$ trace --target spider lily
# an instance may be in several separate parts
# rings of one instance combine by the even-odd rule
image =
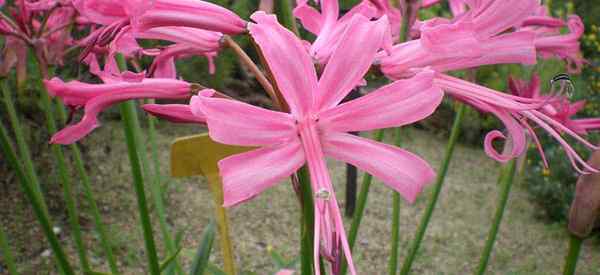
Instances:
[[[354,15],[359,14],[367,18],[378,18],[383,15],[374,4],[367,0],[363,1],[354,7],[340,18],[338,18],[340,10],[338,0],[322,0],[320,4],[321,6],[321,12],[319,12],[308,4],[308,0],[299,0],[297,6],[293,12],[295,17],[297,17],[306,29],[317,36],[316,40],[311,45],[309,51],[311,56],[320,64],[325,64],[334,50],[340,43],[340,38],[346,31],[349,23]],[[384,44],[388,50],[391,46],[391,38]]]
[[[115,104],[133,99],[153,98],[151,99],[184,99],[189,98],[194,90],[194,85],[184,81],[173,79],[146,78],[142,74],[134,74],[130,72],[126,72],[122,74],[112,74],[109,72],[102,72],[101,77],[105,83],[103,84],[90,84],[77,81],[63,82],[59,77],[44,81],[49,94],[54,97],[58,97],[68,106],[74,109],[84,108],[84,114],[80,122],[70,125],[56,133],[51,139],[50,143],[67,144],[75,142],[88,134],[99,126],[97,116],[105,109]]]
[[[559,120],[547,114],[548,99],[530,99],[506,94],[463,80],[443,74],[438,73],[434,80],[434,85],[442,89],[451,96],[480,110],[494,114],[506,127],[511,140],[512,147],[510,151],[503,153],[498,153],[494,148],[492,143],[498,139],[507,139],[506,135],[499,131],[495,130],[487,134],[484,141],[484,149],[487,155],[498,161],[505,162],[520,155],[525,152],[527,143],[526,134],[530,135],[534,140],[543,158],[543,152],[535,132],[528,122],[533,122],[553,137],[564,149],[573,167],[580,173],[584,174],[598,171],[583,160],[561,135],[562,132],[572,137],[590,149],[595,151],[599,148],[586,140]]]
[[[503,33],[521,22],[520,18],[530,14],[537,7],[536,0],[526,0],[496,1],[488,0],[470,4],[471,9],[452,21],[436,20],[423,23],[420,28],[421,34],[419,39],[395,45],[389,55],[382,53],[378,62],[386,75],[396,79],[412,75],[414,71],[422,68],[429,67],[436,71],[441,72],[470,68],[484,65],[513,63],[536,64],[536,54],[534,42],[535,35],[531,32],[522,31]]]
[[[384,42],[388,24],[384,18],[373,22],[358,14],[352,18],[347,30],[318,80],[313,63],[302,42],[286,29],[277,23],[275,17],[258,12],[251,17],[256,23],[249,23],[250,34],[258,45],[271,71],[277,88],[289,108],[289,113],[268,110],[233,100],[202,97],[196,97],[191,100],[192,111],[205,113],[211,139],[225,144],[261,147],[255,150],[226,158],[219,162],[219,169],[223,180],[224,206],[232,206],[250,199],[289,176],[307,162],[309,170],[315,202],[314,270],[319,275],[319,254],[331,262],[333,271],[340,267],[343,252],[352,273],[356,274],[347,242],[339,209],[325,161],[326,156],[352,164],[379,178],[409,201],[414,201],[417,195],[434,176],[434,172],[426,162],[417,156],[399,148],[347,134],[352,131],[365,131],[408,124],[429,116],[441,102],[443,92],[432,85],[433,72],[423,72],[410,79],[397,81],[381,88],[364,97],[340,104],[341,100],[359,83],[369,68],[376,52]]]

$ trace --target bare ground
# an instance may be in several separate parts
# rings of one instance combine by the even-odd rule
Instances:
[[[463,274],[473,272],[479,258],[494,210],[498,188],[496,181],[499,165],[485,156],[481,149],[459,145],[456,150],[440,200],[413,269],[413,274]],[[98,202],[105,222],[110,229],[121,270],[126,274],[144,274],[144,252],[122,130],[117,122],[109,122],[83,141],[87,163]],[[268,251],[274,249],[290,259],[298,255],[298,232],[299,208],[289,182],[283,182],[253,200],[230,210],[237,264],[244,269],[261,274],[273,273],[275,269]],[[546,223],[535,218],[538,208],[531,204],[523,187],[517,184],[513,190],[487,274],[560,274],[568,240],[564,225]],[[52,258],[47,255],[47,245],[29,207],[18,189],[14,175],[4,169],[1,174],[6,175],[0,183],[0,211],[2,226],[7,229],[11,245],[16,248],[21,274],[55,274]],[[200,235],[212,213],[212,202],[203,178],[190,178],[182,180],[169,179],[165,181],[169,221],[177,230],[184,230],[183,250],[180,255],[185,266],[189,265],[199,241]],[[377,180],[372,186],[366,211],[353,256],[360,274],[381,274],[386,272],[389,250],[392,192]],[[60,236],[68,251],[73,263],[77,261],[57,180],[49,157],[42,152],[37,158],[54,221],[61,230]],[[404,131],[405,148],[417,153],[437,167],[441,161],[446,139],[421,130],[409,129]],[[404,257],[431,192],[430,186],[414,205],[402,204],[400,263]],[[79,198],[82,222],[93,265],[99,270],[107,270],[88,209],[79,187]],[[163,164],[163,174],[168,172],[168,148],[174,137],[204,131],[200,128],[165,124],[159,130],[160,157]],[[590,239],[585,245],[577,274],[600,274],[600,242]],[[329,162],[340,202],[344,193],[344,171],[342,163]],[[211,258],[214,263],[221,264],[217,246]],[[392,140],[389,132],[386,140]]]

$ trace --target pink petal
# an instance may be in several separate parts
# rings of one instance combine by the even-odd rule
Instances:
[[[434,73],[430,71],[427,72],[423,72],[409,79],[401,80],[396,81],[364,96],[350,101],[323,112],[319,116],[319,124],[324,130],[345,132],[356,131],[365,131],[384,128],[397,127],[415,122],[431,115],[442,101],[443,93],[438,87],[434,87],[432,82]]]
[[[314,8],[308,4],[308,0],[298,0],[298,3],[296,7],[293,11],[294,16],[299,19],[301,23],[304,27],[306,29],[313,34],[318,35],[322,28],[324,21],[323,16]]]
[[[149,113],[160,118],[165,119],[171,122],[178,123],[196,123],[203,124],[207,121],[205,116],[197,116],[191,112],[190,105],[182,104],[144,104],[142,107],[144,111]]]
[[[263,191],[281,181],[290,175],[304,164],[305,160],[300,142],[297,140],[291,142],[269,147],[265,147],[248,152],[231,156],[219,161],[218,165],[223,182],[224,206],[227,207],[235,205],[248,200],[258,195]]]
[[[481,0],[475,1],[471,0],[467,1],[470,6],[471,10],[467,12],[468,16],[461,17],[467,20],[472,20],[477,28],[477,33],[481,38],[489,37],[496,35],[513,27],[519,26],[527,17],[529,15],[535,13],[540,4],[539,5],[539,0],[504,0],[500,1],[494,0]]]
[[[237,34],[241,33],[245,30],[246,22],[234,13],[220,6],[205,1],[181,0],[156,0],[154,6],[149,10],[145,12],[135,19],[134,23],[138,29],[142,31],[157,27],[174,26],[189,27],[231,34]]]
[[[429,184],[435,176],[435,172],[426,161],[415,155],[400,148],[344,133],[327,132],[322,135],[323,149],[326,155],[335,159],[349,163],[356,166],[381,180],[390,187],[398,192],[407,200],[412,203],[425,185]]]
[[[289,141],[297,138],[295,123],[291,115],[287,113],[273,111],[254,106],[238,101],[228,99],[201,97],[193,97],[190,103],[193,113],[203,112],[206,116],[210,135],[213,140],[226,144],[246,146],[256,146],[276,144]]]
[[[249,24],[248,28],[252,37],[259,47],[275,79],[276,85],[290,107],[292,114],[297,117],[301,117],[309,111],[313,104],[313,94],[317,89],[317,81],[316,74],[313,63],[302,42],[292,33],[278,23],[274,15],[267,15],[263,12],[258,12],[254,13],[251,17],[257,24]]]
[[[389,24],[385,16],[375,22],[371,22],[363,16],[359,15],[355,15],[349,25],[341,39],[340,43],[330,58],[320,79],[318,85],[318,105],[319,109],[327,109],[337,105],[352,89],[358,85],[370,67],[378,50],[382,47],[387,30]]]

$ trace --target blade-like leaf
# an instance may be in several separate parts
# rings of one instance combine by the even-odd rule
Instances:
[[[182,247],[179,247],[174,254],[167,258],[160,264],[160,268],[159,269],[161,273],[175,260],[182,249]]]
[[[192,267],[189,274],[192,275],[202,275],[207,266],[212,246],[215,236],[215,228],[214,221],[211,220],[207,227],[203,230],[201,241],[196,253],[196,255],[193,261]]]

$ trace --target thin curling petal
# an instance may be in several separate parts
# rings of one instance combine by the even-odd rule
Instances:
[[[501,33],[509,29],[520,25],[527,17],[529,15],[534,13],[540,5],[539,0],[504,0],[500,1],[494,0],[483,0],[481,1],[466,1],[471,9],[461,19],[466,20],[472,20],[477,29],[477,34],[481,37],[490,37]]]
[[[289,106],[293,115],[297,116],[301,116],[307,113],[313,104],[313,94],[317,89],[317,80],[316,73],[311,58],[309,57],[303,44],[294,34],[277,23],[275,15],[267,15],[263,12],[256,12],[251,17],[257,24],[251,23],[248,28],[252,37],[259,47],[274,78],[277,87],[285,99]]]
[[[187,27],[158,27],[146,31],[135,33],[136,38],[145,39],[156,39],[168,41],[179,44],[185,44],[203,50],[207,52],[216,51],[220,48],[220,41],[223,36],[222,33]]]
[[[341,39],[340,43],[333,54],[330,58],[320,79],[318,85],[318,89],[317,104],[318,108],[325,109],[335,106],[354,88],[359,84],[370,67],[377,52],[383,45],[388,26],[387,16],[372,23],[362,15],[355,15],[349,25]]]
[[[171,122],[178,123],[190,123],[205,124],[206,118],[203,114],[202,116],[194,114],[191,110],[190,105],[182,104],[145,104],[141,106],[143,110],[152,115]]]
[[[218,5],[203,1],[197,0],[156,0],[153,7],[132,20],[137,28],[142,31],[158,27],[172,26],[189,27],[231,34],[239,34],[245,31],[246,22],[234,13]]]
[[[308,4],[308,0],[298,0],[297,6],[293,11],[293,15],[300,20],[302,26],[310,32],[316,35],[320,33],[324,23],[324,19],[322,15],[314,8]]]
[[[327,156],[352,164],[378,178],[391,188],[397,191],[408,201],[413,203],[425,185],[429,184],[435,178],[435,173],[428,163],[419,157],[405,150],[389,145],[344,133],[328,133],[322,137],[324,152]]]
[[[97,24],[105,25],[109,25],[119,20],[127,17],[128,15],[124,6],[122,5],[123,1],[117,0],[73,0],[72,2],[74,7],[76,8],[80,15],[84,17],[90,21]]]
[[[209,133],[212,139],[218,142],[246,146],[255,146],[281,143],[288,140],[296,138],[295,124],[292,118],[289,114],[280,112],[272,111],[257,107],[241,102],[228,99],[201,97],[194,97],[191,102],[192,110],[195,114],[199,110],[206,115],[209,128]]]
[[[434,73],[430,71],[419,74],[410,79],[400,80],[394,82],[357,99],[344,103],[331,109],[327,110],[319,115],[321,127],[325,130],[346,132],[357,131],[366,131],[384,128],[397,127],[415,122],[425,118],[433,113],[441,102],[443,97],[443,92],[438,87],[434,87],[432,82]]]
[[[256,196],[268,188],[288,177],[305,163],[305,160],[301,145],[298,141],[294,142],[257,149],[249,152],[230,156],[218,162],[219,169],[223,182],[224,206],[229,207],[248,200]]]

